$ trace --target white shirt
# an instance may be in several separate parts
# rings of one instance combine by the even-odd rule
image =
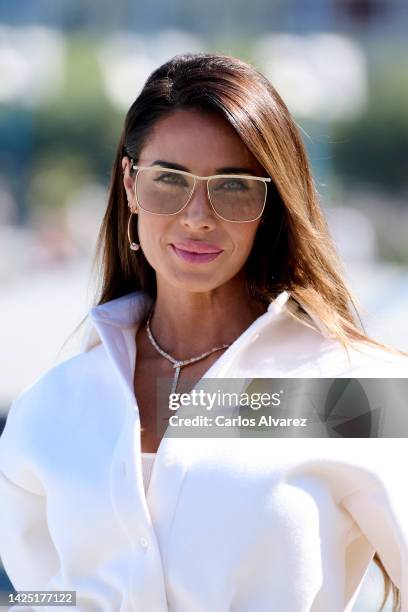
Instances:
[[[143,484],[138,406],[132,389],[136,354],[135,331],[151,304],[149,296],[136,292],[91,309],[89,329],[80,354],[49,370],[13,402],[0,443],[0,552],[5,569],[17,590],[76,590],[78,611],[98,612],[349,612],[374,552],[378,551],[388,572],[402,592],[402,610],[408,612],[408,504],[405,473],[408,452],[406,439],[231,438],[180,438],[164,436],[157,451],[147,493]],[[407,359],[367,348],[365,355],[352,349],[350,364],[338,343],[326,336],[315,317],[315,330],[293,319],[294,300],[285,292],[220,356],[203,378],[312,377],[408,377]],[[44,610],[48,607],[14,607],[12,611]]]

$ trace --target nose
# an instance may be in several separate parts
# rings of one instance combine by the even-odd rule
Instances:
[[[180,212],[180,221],[183,226],[192,230],[210,230],[214,228],[216,223],[216,218],[208,198],[206,182],[197,180],[190,200],[185,208]]]

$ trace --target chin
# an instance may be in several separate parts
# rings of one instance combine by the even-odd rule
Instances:
[[[179,290],[187,292],[202,293],[208,292],[213,290],[224,284],[223,280],[217,282],[214,278],[214,275],[208,275],[207,278],[197,278],[201,275],[196,274],[180,275],[167,276],[167,282]]]
[[[209,283],[189,282],[179,282],[181,281],[172,283],[174,287],[175,287],[179,290],[187,292],[198,293],[206,293],[215,289],[220,285],[216,285],[213,283]]]

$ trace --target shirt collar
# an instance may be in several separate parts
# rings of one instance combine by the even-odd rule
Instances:
[[[136,291],[92,308],[89,313],[88,327],[81,343],[81,351],[85,352],[102,343],[115,369],[118,373],[124,389],[130,401],[134,403],[134,367],[136,356],[135,332],[139,324],[147,315],[153,303],[152,298],[142,291]],[[282,318],[298,311],[299,303],[291,298],[289,291],[282,291],[269,305],[267,311],[254,321],[210,368],[203,377],[233,377],[234,365],[248,346],[261,334],[263,329],[272,324],[278,324]],[[312,326],[315,331],[321,331],[313,324],[316,319],[311,317],[309,322],[302,321],[305,325]]]
[[[93,307],[89,312],[89,317],[88,328],[82,341],[81,348],[82,351],[87,351],[100,342],[100,337],[97,330],[100,323],[104,323],[121,328],[136,328],[138,325],[146,316],[153,304],[152,298],[146,293],[139,290]],[[298,298],[294,299],[289,290],[283,290],[276,298],[271,301],[266,312],[277,315],[283,312],[293,313],[297,311],[300,306],[308,316],[313,327],[325,336],[327,331],[320,319],[303,304],[299,302]]]
[[[120,327],[127,327],[137,325],[151,307],[153,302],[152,298],[146,293],[142,291],[136,291],[102,304],[96,306],[91,309],[89,315],[92,321],[105,321],[112,325],[116,325]]]

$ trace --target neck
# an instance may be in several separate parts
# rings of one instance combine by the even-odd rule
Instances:
[[[150,323],[151,331],[156,341],[161,348],[177,360],[183,360],[203,353],[217,346],[233,343],[253,322],[257,318],[266,311],[268,304],[257,302],[249,296],[244,283],[231,280],[228,284],[207,292],[200,293],[194,292],[183,292],[158,284],[157,291],[157,297]]]

